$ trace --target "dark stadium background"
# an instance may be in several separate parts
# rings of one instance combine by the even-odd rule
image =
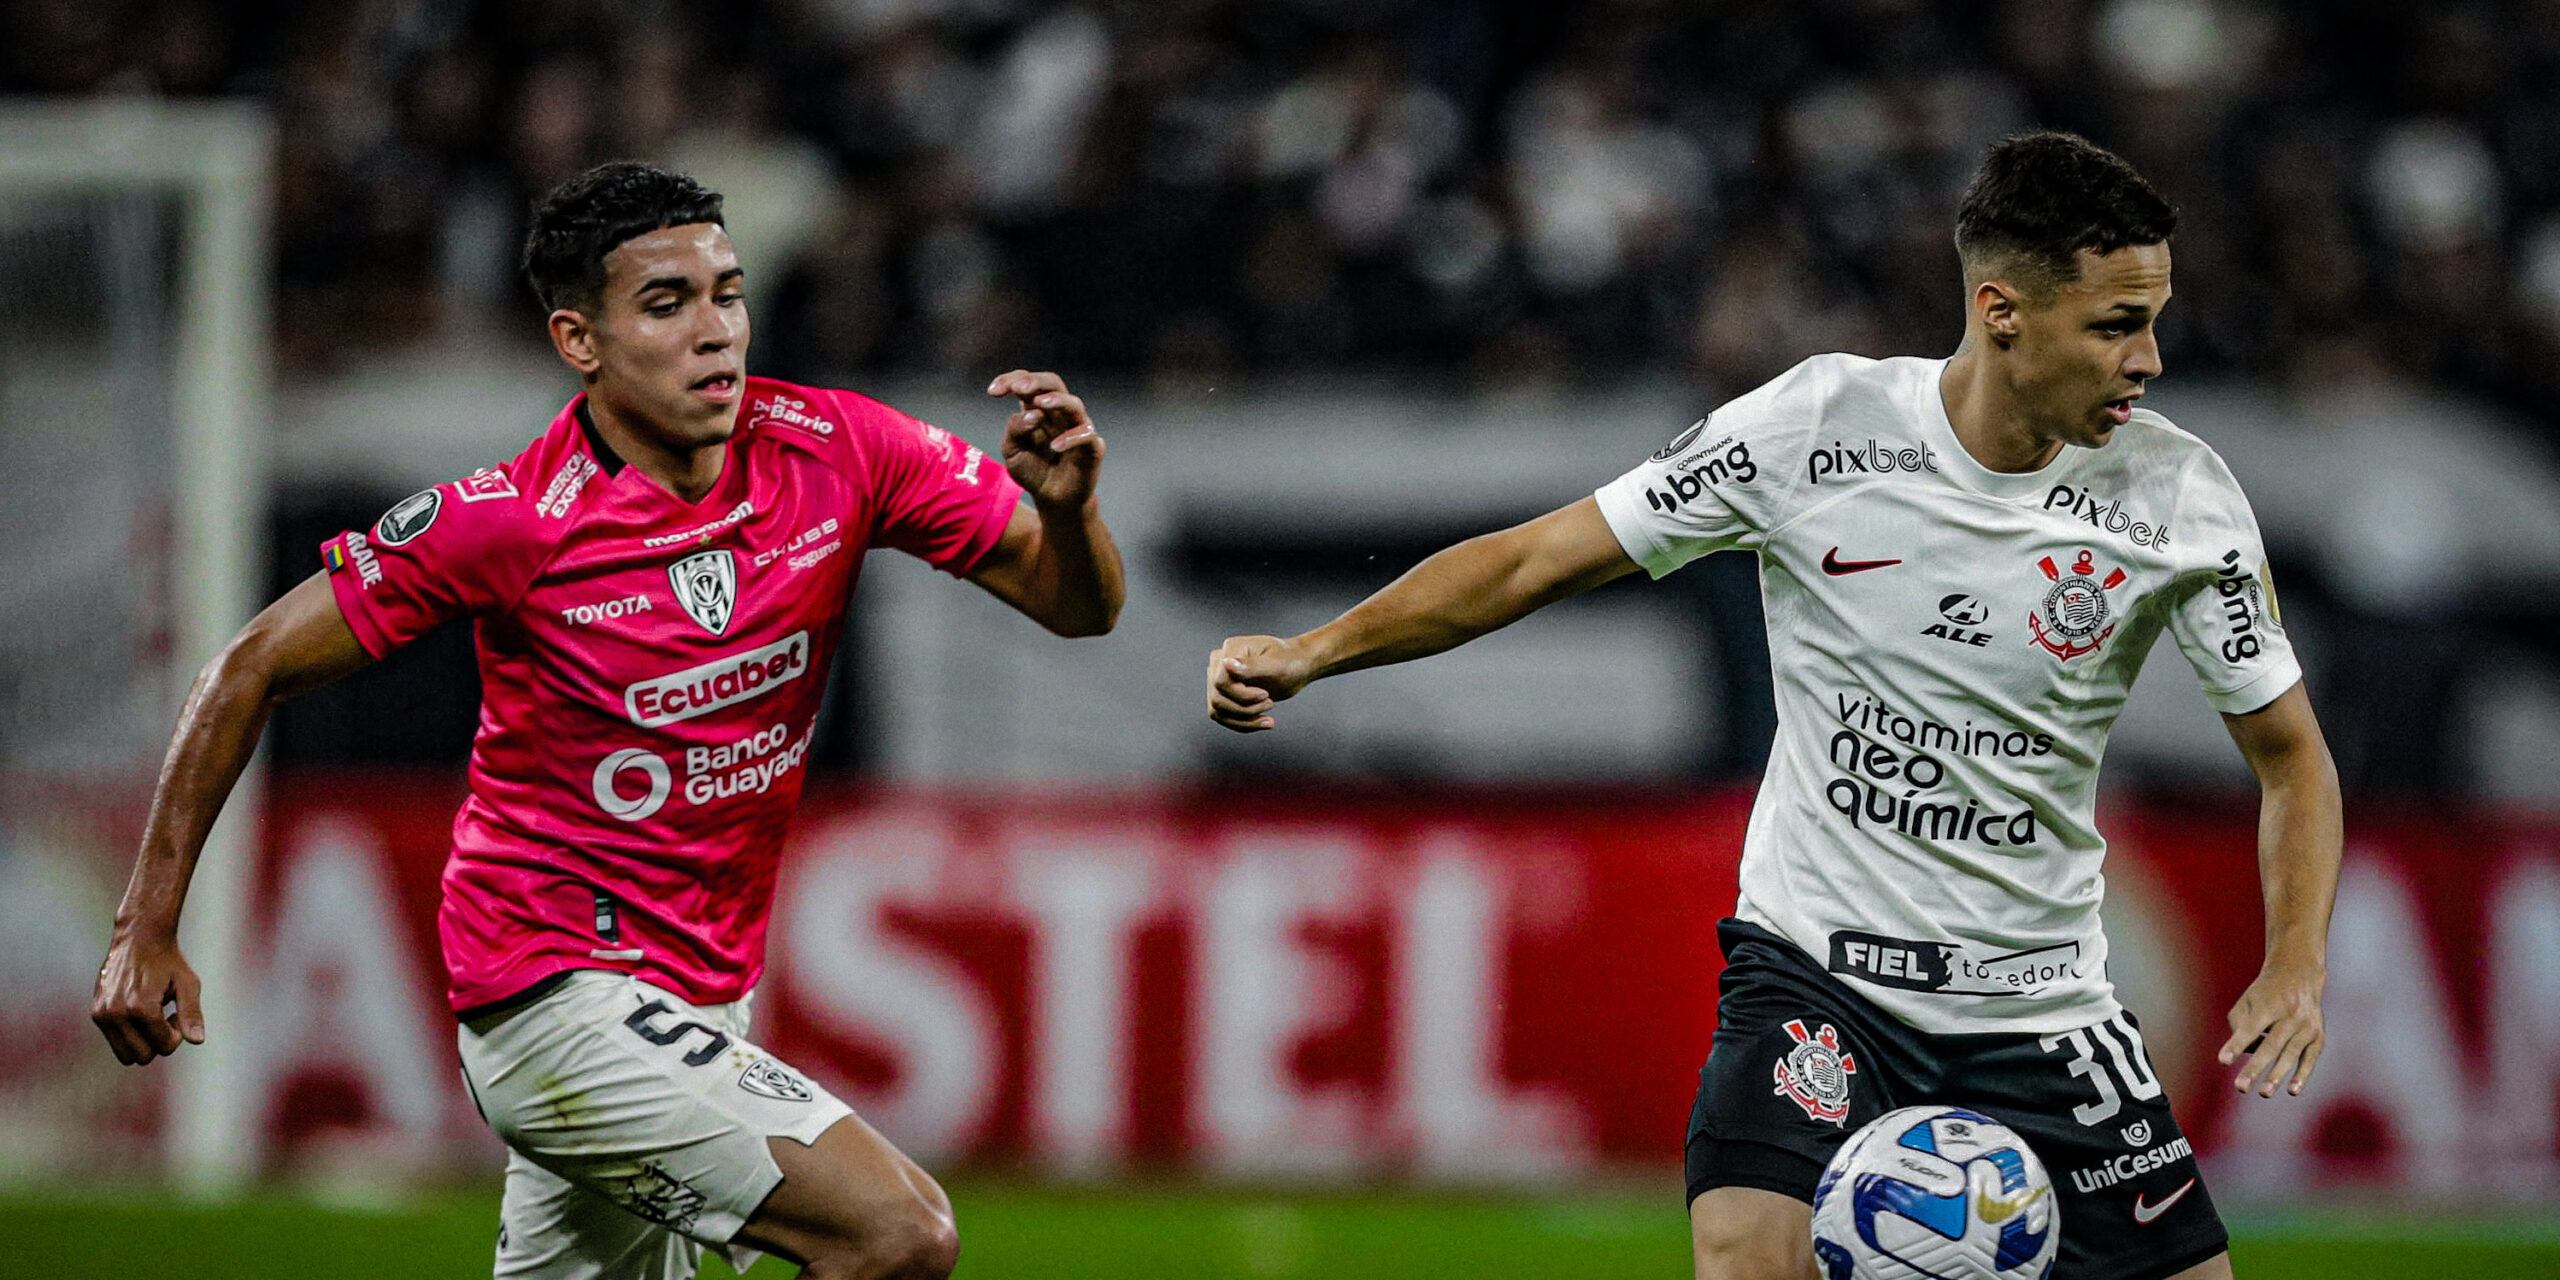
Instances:
[[[832,682],[812,768],[823,796],[1037,794],[1080,769],[1118,796],[1271,794],[1284,803],[1547,796],[1558,806],[1729,799],[1755,778],[1772,728],[1752,567],[1729,555],[1574,606],[1582,624],[1677,636],[1683,700],[1640,749],[1583,757],[1589,738],[1465,706],[1473,687],[1443,669],[1372,685],[1393,710],[1362,720],[1354,681],[1309,697],[1307,740],[1259,755],[1197,724],[1188,664],[1230,630],[1305,626],[1445,543],[1583,493],[1706,410],[1817,351],[1944,355],[1960,333],[1949,214],[1985,143],[2031,124],[2075,129],[2127,156],[2182,210],[2159,405],[2227,452],[2257,501],[2348,796],[2441,934],[2459,1061],[2490,1027],[2529,1022],[2494,1006],[2479,895],[2549,858],[2560,788],[2560,3],[2127,0],[1665,2],[828,0],[777,2],[8,0],[0,5],[0,92],[24,98],[255,102],[275,121],[273,309],[279,441],[265,555],[270,594],[313,570],[318,541],[538,430],[565,391],[512,260],[530,197],[598,159],[629,155],[700,168],[725,190],[754,285],[756,373],[867,390],[987,443],[994,417],[964,398],[1000,368],[1061,369],[1116,435],[1106,512],[1124,475],[1146,508],[1127,536],[1142,589],[1181,604],[1107,643],[1144,648],[1085,701],[1034,689],[1013,714],[1073,726],[1041,736],[906,690],[980,687],[977,667],[913,665],[915,635],[1002,636],[977,612],[910,612],[934,588],[877,566]],[[973,1190],[1024,1274],[1069,1274],[1039,1260],[1163,1214],[1239,1275],[1352,1274],[1333,1252],[1384,1223],[1445,1244],[1525,1213],[1573,1214],[1543,1275],[1624,1245],[1655,1274],[1682,1273],[1669,1169],[1637,1163],[1476,1202],[1398,1186],[1364,1219],[1354,1197],[1195,1189],[1196,1168],[1150,1166],[1140,1190],[1051,1191],[1039,1162],[1008,1148],[960,1162],[964,1234]],[[2322,1140],[2363,1174],[2237,1205],[2249,1275],[2334,1248],[2369,1261],[2407,1248],[2411,1275],[2553,1266],[2551,1150],[2449,1235],[2418,1230],[2448,1188],[2394,1164],[2394,1112],[2348,1106]],[[442,797],[469,746],[476,690],[467,635],[451,628],[383,666],[284,709],[268,739],[285,788]],[[2125,812],[2245,825],[2246,777],[2208,719],[2129,736],[2107,774]],[[194,1230],[244,1243],[240,1274],[292,1274],[296,1218],[315,1179],[280,1158],[248,1208],[207,1210]],[[4,1216],[27,1232],[126,1233],[128,1219],[76,1197],[153,1176],[130,1163],[31,1172]],[[466,1171],[461,1189],[401,1210],[475,1266],[488,1205]],[[1633,654],[1548,640],[1512,669],[1556,673]],[[1167,460],[1230,450],[1274,462],[1232,488]],[[2464,1094],[2470,1132],[2496,1138],[2486,1094]],[[2174,655],[2157,655],[2168,692],[2197,702]],[[1533,445],[1556,464],[1541,486],[1516,459]],[[151,1103],[126,1101],[115,1125],[148,1130]],[[384,1185],[450,1186],[450,1167]],[[1378,717],[1453,724],[1431,736]],[[2354,1219],[2307,1211],[2348,1196]]]

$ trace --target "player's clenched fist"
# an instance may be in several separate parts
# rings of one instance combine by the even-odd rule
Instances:
[[[1237,732],[1256,732],[1277,727],[1270,712],[1277,702],[1291,697],[1313,678],[1312,664],[1287,641],[1271,636],[1232,637],[1210,656],[1207,674],[1207,704],[1211,720]]]
[[[182,1042],[200,1044],[205,1040],[197,977],[172,940],[119,933],[101,970],[93,996],[92,1017],[121,1063],[136,1065],[176,1052]]]

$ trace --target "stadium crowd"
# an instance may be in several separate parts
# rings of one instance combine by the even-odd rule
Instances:
[[[2075,128],[2128,155],[2184,208],[2171,361],[2323,386],[2399,377],[2468,387],[2555,420],[2560,402],[2560,1],[2259,0],[1605,0],[1584,4],[1448,0],[761,0],[508,0],[14,0],[3,62],[9,92],[258,96],[281,114],[280,264],[288,361],[317,369],[460,325],[531,332],[512,257],[529,196],[596,159],[629,154],[690,166],[725,188],[759,282],[765,368],[816,380],[1035,362],[1146,377],[1161,390],[1252,375],[1445,372],[1511,388],[1673,370],[1729,395],[1818,350],[1944,352],[1958,331],[1945,217],[1984,142],[2032,122]]]

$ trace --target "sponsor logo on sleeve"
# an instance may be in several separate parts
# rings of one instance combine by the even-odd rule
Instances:
[[[713,635],[724,635],[733,618],[737,591],[734,553],[726,549],[715,549],[686,557],[670,565],[668,575],[678,602],[688,616]]]
[[[1871,438],[1855,449],[1836,441],[1831,447],[1818,447],[1809,451],[1806,464],[1808,482],[1818,485],[1828,479],[1836,481],[1860,476],[1928,472],[1934,473],[1940,470],[1933,451],[1926,447],[1891,447]]]
[[[958,439],[946,430],[929,423],[917,422],[929,444],[948,453],[956,446],[962,459],[954,477],[960,482],[971,485],[979,484],[978,473],[986,457],[978,448]]]
[[[773,643],[627,686],[625,693],[627,715],[635,725],[658,728],[753,699],[805,675],[809,670],[810,640],[804,629]]]
[[[1808,1032],[1803,1019],[1786,1022],[1783,1028],[1796,1043],[1773,1066],[1774,1092],[1791,1098],[1810,1118],[1843,1127],[1850,1108],[1851,1078],[1858,1071],[1853,1054],[1842,1051],[1835,1027],[1826,1023],[1816,1032]]]
[[[2123,1129],[2120,1134],[2129,1146],[2139,1149],[2149,1144],[2152,1133],[2151,1125],[2147,1119],[2142,1119]]]
[[[1679,455],[1702,434],[1708,423],[1707,419],[1701,418],[1652,455],[1650,460],[1654,462],[1668,462]]]
[[[1693,453],[1665,472],[1656,485],[1647,485],[1645,492],[1649,508],[1668,514],[1692,502],[1712,488],[1720,488],[1730,484],[1747,484],[1759,477],[1760,469],[1751,454],[1748,442],[1728,437]]]
[[[2275,623],[2272,594],[2266,586],[2264,569],[2254,574],[2247,571],[2240,551],[2235,548],[2224,553],[2213,584],[2226,627],[2226,638],[2219,648],[2225,661],[2235,664],[2256,658],[2264,651],[2263,630],[2281,630]]]
[[[455,484],[456,493],[465,504],[500,499],[511,499],[519,496],[510,475],[502,469],[492,467],[483,469]]]
[[[2050,489],[2043,504],[2045,510],[2063,510],[2091,527],[2122,536],[2138,546],[2164,550],[2170,540],[2168,527],[2136,519],[2128,512],[2121,497],[2101,502],[2095,491],[2070,484],[2057,484]]]
[[[365,535],[360,532],[349,531],[328,548],[327,560],[331,572],[337,572],[351,565],[357,570],[361,589],[369,590],[381,581],[383,575],[376,555],[372,550]]]
[[[396,547],[407,544],[426,532],[436,520],[443,502],[440,488],[429,488],[404,499],[385,512],[373,527],[373,540],[381,546]]]
[[[2101,578],[2091,550],[2082,549],[2066,571],[2049,556],[2039,559],[2038,568],[2052,584],[2035,611],[2028,614],[2032,641],[2065,662],[2095,651],[2108,639],[2117,625],[2107,595],[2127,581],[2127,574],[2121,567],[2109,567]]]
[[[590,479],[601,471],[600,464],[585,453],[573,453],[552,477],[536,507],[537,514],[547,518],[558,518],[569,511]]]

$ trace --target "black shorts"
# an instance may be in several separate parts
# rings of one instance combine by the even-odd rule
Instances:
[[[1689,1200],[1716,1186],[1751,1187],[1811,1202],[1820,1171],[1851,1134],[1888,1110],[1927,1104],[1961,1105],[1994,1117],[2021,1134],[2042,1160],[2055,1183],[2063,1235],[2052,1280],[2158,1280],[2226,1251],[2228,1238],[2129,1014],[2061,1035],[1926,1035],[1871,1004],[1790,942],[1745,922],[1728,919],[1718,929],[1727,964],[1720,980],[1718,1021],[1685,1142]]]

